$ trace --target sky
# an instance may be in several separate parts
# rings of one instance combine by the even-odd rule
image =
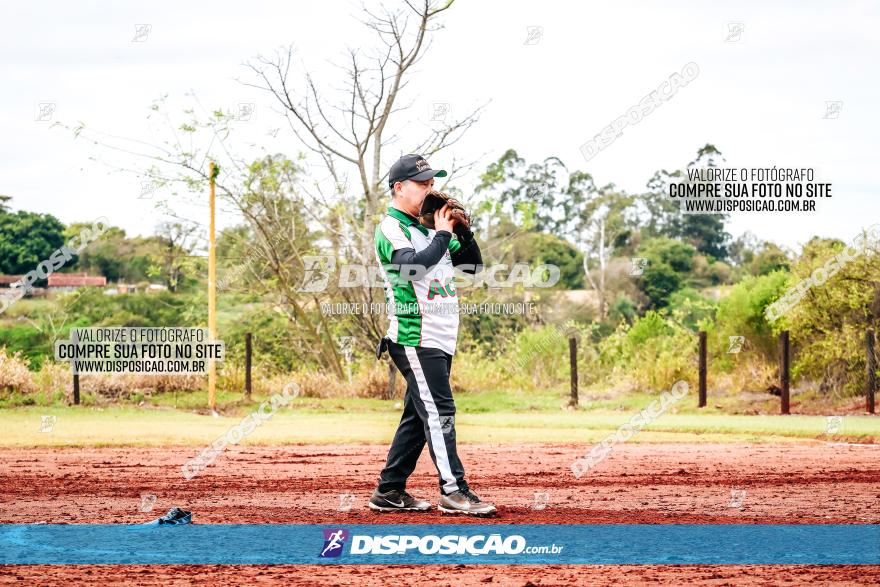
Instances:
[[[655,170],[682,168],[706,142],[720,148],[729,166],[814,168],[816,179],[832,184],[832,198],[818,202],[816,213],[733,215],[727,229],[735,236],[746,231],[795,249],[813,235],[851,239],[862,228],[880,220],[880,186],[875,169],[880,125],[878,2],[758,2],[511,2],[459,0],[445,14],[402,97],[407,123],[387,157],[410,151],[434,123],[436,104],[446,104],[450,120],[486,104],[478,123],[451,149],[430,160],[436,169],[457,161],[478,161],[474,172],[457,180],[455,186],[471,194],[480,171],[511,147],[530,163],[557,155],[569,168],[591,172],[599,185],[612,182],[629,192],[641,192]],[[365,51],[377,45],[375,34],[363,26],[359,1],[252,2],[6,2],[0,25],[0,129],[0,193],[12,196],[12,208],[53,214],[66,223],[105,217],[132,235],[150,235],[167,216],[156,206],[167,194],[144,194],[138,175],[113,171],[108,164],[136,168],[143,161],[101,149],[53,123],[76,125],[153,144],[161,140],[154,119],[148,120],[151,102],[164,94],[175,109],[188,107],[192,91],[205,108],[236,110],[241,103],[254,104],[253,116],[239,125],[229,142],[246,153],[253,144],[294,157],[303,150],[265,93],[245,85],[256,80],[243,63],[291,44],[296,48],[298,73],[308,71],[324,89],[341,86],[340,69],[349,46]],[[580,147],[690,62],[698,65],[699,75],[590,159],[585,159]],[[178,215],[206,220],[206,208],[172,204]],[[222,209],[217,223],[223,228],[237,219]],[[379,10],[380,3],[366,2],[368,9]]]

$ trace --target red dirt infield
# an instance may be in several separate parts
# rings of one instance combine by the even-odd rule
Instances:
[[[194,511],[194,523],[303,523],[326,524],[400,523],[560,524],[787,523],[880,523],[880,446],[813,443],[782,445],[674,444],[622,444],[591,472],[578,479],[570,472],[571,463],[585,452],[584,446],[549,444],[512,445],[464,444],[459,449],[473,491],[499,506],[499,516],[487,520],[443,515],[435,510],[419,514],[374,514],[365,508],[388,449],[377,445],[298,445],[278,447],[233,446],[195,479],[184,479],[180,467],[202,449],[195,447],[131,448],[0,449],[0,523],[139,523],[156,517],[175,505]],[[843,584],[880,584],[880,566],[854,566],[462,566],[147,566],[0,566],[0,582],[23,580],[28,583],[243,584],[319,584],[323,585],[446,584],[552,585],[657,583],[664,584],[698,583],[714,585],[798,583]],[[436,474],[425,450],[407,489],[417,496],[435,501],[438,491]],[[142,494],[157,496],[151,512],[142,510]],[[350,511],[340,511],[344,494],[354,495]],[[546,493],[546,506],[536,510],[536,493]]]

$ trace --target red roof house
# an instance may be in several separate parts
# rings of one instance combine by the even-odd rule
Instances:
[[[66,287],[70,288],[83,287],[99,287],[106,286],[107,282],[106,277],[102,276],[89,276],[85,273],[78,274],[72,273],[53,273],[48,276],[48,288],[59,287]]]

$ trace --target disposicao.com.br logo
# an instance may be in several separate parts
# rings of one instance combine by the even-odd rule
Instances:
[[[347,530],[341,529],[331,530],[323,529],[324,541],[323,547],[319,556],[322,558],[328,558],[339,557],[343,551],[345,541],[349,534]]]
[[[471,536],[457,535],[428,535],[424,536],[412,535],[351,535],[349,555],[402,555],[413,551],[425,555],[481,555],[560,554],[564,547],[553,544],[548,546],[528,546],[524,537],[520,535],[505,536],[495,533],[488,536],[481,534]],[[344,530],[324,530],[324,548],[320,554],[322,558],[337,557],[342,553],[344,543],[348,536],[348,532]]]

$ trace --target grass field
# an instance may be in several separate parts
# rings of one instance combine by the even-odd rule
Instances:
[[[130,446],[207,445],[260,406],[256,400],[247,404],[226,402],[217,417],[196,408],[204,404],[203,394],[167,394],[146,407],[124,406],[32,406],[0,410],[0,446],[15,447],[40,446]],[[457,433],[460,442],[527,443],[531,442],[596,443],[626,422],[652,401],[650,397],[628,397],[625,403],[613,399],[591,402],[577,410],[561,409],[559,398],[521,397],[509,394],[462,394],[457,400]],[[834,434],[829,434],[826,416],[726,415],[710,408],[700,413],[690,406],[677,406],[629,439],[636,443],[777,443],[815,440],[872,443],[880,439],[880,417],[845,415]],[[289,407],[280,410],[245,439],[243,444],[358,443],[388,443],[392,438],[401,410],[399,402],[356,398],[321,399],[298,398]],[[40,432],[42,416],[55,416],[52,431]]]

